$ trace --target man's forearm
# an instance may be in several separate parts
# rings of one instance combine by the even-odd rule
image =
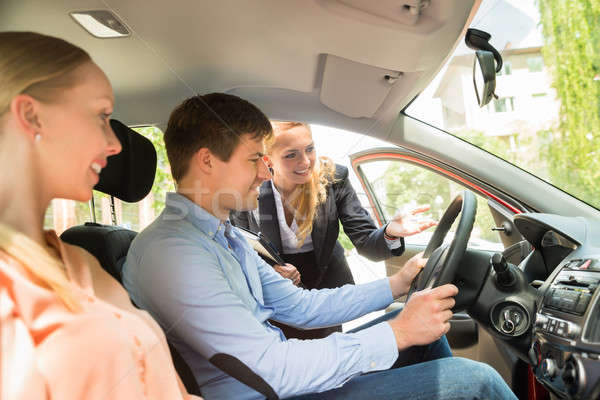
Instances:
[[[371,312],[383,309],[393,301],[392,293],[388,278],[384,278],[376,281],[360,285],[347,285],[334,289],[311,290],[313,291],[297,289],[296,293],[286,297],[284,301],[275,301],[270,295],[268,285],[264,293],[266,304],[275,308],[275,314],[273,318],[278,321],[294,326],[304,328],[316,328],[337,325],[360,317]]]

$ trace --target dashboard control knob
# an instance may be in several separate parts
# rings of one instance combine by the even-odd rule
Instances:
[[[548,378],[554,378],[556,375],[557,369],[555,361],[551,359],[547,358],[543,360],[542,359],[541,367],[543,375]]]

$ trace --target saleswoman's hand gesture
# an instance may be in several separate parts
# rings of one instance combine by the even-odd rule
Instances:
[[[406,213],[400,213],[393,217],[393,218],[388,224],[385,230],[386,236],[390,238],[406,237],[420,233],[433,226],[437,225],[437,221],[427,217],[418,214],[428,211],[430,208],[428,204],[423,206],[420,206]]]

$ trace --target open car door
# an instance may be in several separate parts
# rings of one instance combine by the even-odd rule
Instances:
[[[373,216],[380,226],[390,221],[397,212],[428,204],[432,208],[428,212],[432,218],[438,220],[452,199],[465,188],[475,192],[477,199],[477,216],[468,246],[491,253],[503,252],[508,248],[520,246],[523,239],[513,225],[512,215],[524,211],[518,203],[497,193],[469,175],[456,170],[441,162],[416,152],[399,147],[370,149],[350,155],[352,166],[367,196]],[[477,326],[476,322],[466,314],[456,313],[451,323],[451,329],[447,336],[454,354],[460,356],[487,363],[495,367],[507,382],[511,384],[516,370],[520,367],[516,358],[512,356],[488,334]],[[434,230],[431,229],[420,234],[405,238],[406,252],[401,256],[386,260],[386,271],[388,276],[400,269],[409,258],[425,249]],[[454,225],[447,237],[451,238],[455,228]]]

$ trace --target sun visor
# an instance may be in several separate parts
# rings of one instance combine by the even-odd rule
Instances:
[[[398,84],[403,78],[402,72],[367,65],[333,55],[327,54],[325,59],[320,96],[321,103],[334,110],[350,117],[357,118],[363,117],[371,118],[380,107],[394,86]]]

